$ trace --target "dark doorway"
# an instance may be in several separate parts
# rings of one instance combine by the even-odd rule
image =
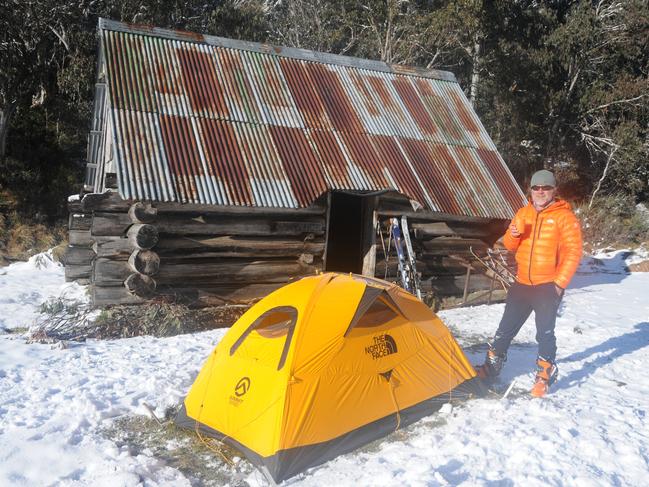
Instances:
[[[370,236],[373,229],[373,209],[371,205],[373,198],[360,195],[332,192],[330,199],[330,208],[326,255],[326,271],[350,272],[362,275],[365,256],[370,245]]]

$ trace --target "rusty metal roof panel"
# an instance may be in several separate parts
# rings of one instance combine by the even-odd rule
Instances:
[[[470,216],[509,218],[522,203],[524,197],[452,74],[390,65],[379,62],[159,29],[100,20],[102,60],[106,64],[107,91],[120,193],[127,198],[222,205],[304,208],[329,189],[375,191],[388,189],[401,192],[430,210]]]

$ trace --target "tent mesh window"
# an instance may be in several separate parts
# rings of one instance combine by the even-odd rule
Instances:
[[[244,332],[231,347],[230,352],[230,356],[235,353],[248,337],[252,336],[261,337],[264,339],[284,339],[284,343],[278,363],[277,370],[281,369],[285,363],[288,352],[297,320],[297,309],[291,306],[282,306],[271,309],[265,312],[256,319]]]
[[[401,316],[381,298],[377,298],[354,326],[354,328],[362,328],[379,327]]]

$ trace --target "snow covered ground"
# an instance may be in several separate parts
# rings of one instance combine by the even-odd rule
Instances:
[[[563,485],[647,485],[649,473],[649,273],[624,273],[624,264],[635,257],[615,251],[584,260],[563,301],[557,326],[560,378],[547,399],[532,400],[524,392],[531,386],[535,347],[533,322],[527,323],[513,345],[503,375],[503,382],[516,380],[512,394],[507,399],[478,399],[437,413],[366,448],[341,457],[286,482],[293,485],[312,486]],[[57,345],[28,344],[16,330],[33,324],[42,301],[62,293],[71,298],[85,299],[83,287],[64,283],[63,269],[44,254],[29,261],[0,269],[0,486],[85,485],[89,486],[226,485],[264,485],[263,477],[242,459],[233,468],[203,449],[199,462],[220,471],[209,483],[162,453],[196,441],[191,435],[167,437],[157,449],[122,440],[111,431],[126,418],[147,418],[147,403],[159,417],[180,403],[209,352],[225,332],[221,330],[162,339],[149,337]],[[445,311],[441,313],[474,363],[482,360],[483,344],[493,333],[502,314],[503,304]]]

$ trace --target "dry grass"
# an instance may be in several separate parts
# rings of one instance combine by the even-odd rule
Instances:
[[[242,459],[240,453],[226,445],[216,443],[204,444],[193,431],[182,429],[174,425],[173,420],[178,408],[169,409],[162,424],[158,424],[155,420],[141,416],[126,416],[118,418],[108,427],[102,431],[103,435],[112,441],[120,448],[127,449],[133,457],[142,453],[153,456],[169,466],[177,469],[185,475],[193,486],[218,486],[227,485],[244,487],[249,484],[243,479],[249,476],[255,469],[250,463]],[[218,449],[218,454],[211,449]],[[261,480],[261,474],[257,474]]]
[[[56,246],[54,254],[55,259],[60,259],[67,243],[67,227],[60,223],[54,226],[48,226],[42,223],[32,223],[21,220],[16,214],[6,215],[0,214],[0,264],[6,264],[12,261],[26,260],[35,255]]]

